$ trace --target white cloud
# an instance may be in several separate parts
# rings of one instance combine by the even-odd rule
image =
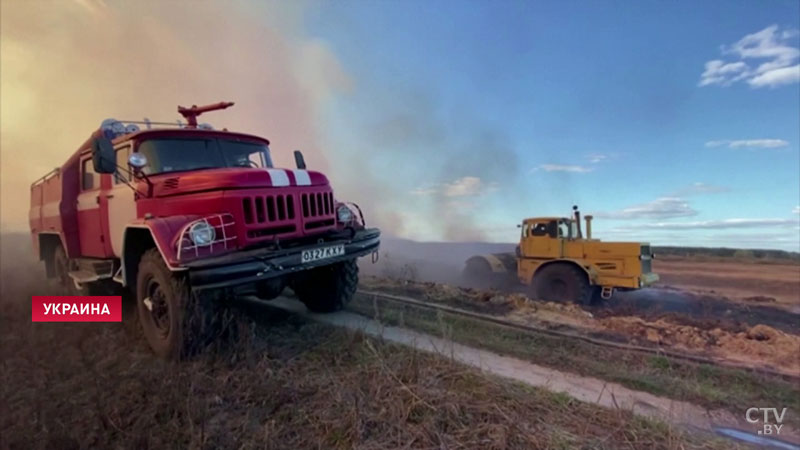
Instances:
[[[782,139],[750,139],[748,140],[713,140],[705,143],[705,147],[713,147],[726,146],[730,148],[776,148],[788,146],[789,142]]]
[[[466,176],[447,183],[422,186],[416,188],[410,192],[412,195],[429,196],[433,195],[456,198],[461,197],[475,197],[486,193],[495,191],[498,186],[495,182],[486,183],[478,177],[472,176]]]
[[[704,229],[756,228],[792,226],[798,224],[798,219],[767,218],[763,219],[743,218],[733,218],[729,219],[702,221],[684,222],[665,222],[638,224],[627,228],[630,229],[642,229],[675,230]],[[616,230],[617,231],[624,230],[624,227]]]
[[[604,161],[610,158],[610,156],[606,154],[604,154],[595,153],[587,156],[587,160],[588,159],[590,163],[596,164]]]
[[[438,191],[439,190],[435,187],[430,186],[426,186],[424,187],[420,187],[416,188],[411,191],[411,194],[416,195],[432,195],[437,193]]]
[[[686,200],[678,197],[661,197],[650,202],[625,208],[619,211],[606,213],[601,212],[594,215],[600,218],[617,219],[640,219],[644,218],[657,219],[662,219],[693,216],[699,213],[691,207]]]
[[[800,64],[789,67],[785,67],[774,69],[758,75],[748,80],[748,82],[751,86],[758,87],[762,87],[767,86],[772,87],[776,87],[781,85],[795,83],[800,81]]]
[[[792,212],[795,214],[800,214],[800,205],[799,205],[794,208],[793,208]]]
[[[671,196],[676,197],[680,197],[692,195],[710,194],[715,193],[727,192],[731,189],[727,188],[729,187],[713,185],[701,182],[695,182],[690,185],[680,189]]]
[[[738,80],[742,72],[745,72],[748,68],[747,64],[743,62],[727,63],[721,60],[712,60],[705,63],[705,70],[701,76],[701,80],[698,86],[704,86],[712,84],[718,84],[727,86]]]
[[[456,180],[451,183],[445,183],[442,190],[443,194],[448,197],[461,197],[478,195],[484,191],[484,186],[482,181],[480,178],[472,176],[467,176]]]
[[[543,164],[533,169],[533,171],[542,170],[549,172],[563,172],[582,173],[586,173],[590,172],[594,170],[594,168],[577,165],[571,165],[549,164]]]
[[[698,84],[700,87],[712,85],[729,86],[737,82],[745,80],[753,88],[768,87],[773,87],[800,82],[800,64],[796,64],[800,53],[793,39],[798,34],[797,30],[780,30],[776,24],[757,32],[747,35],[729,47],[722,46],[722,54],[737,57],[738,61],[727,61],[720,59],[711,60],[705,63],[705,69]]]

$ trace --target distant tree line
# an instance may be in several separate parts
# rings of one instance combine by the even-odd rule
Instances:
[[[764,260],[800,262],[800,253],[780,250],[760,249],[711,248],[701,247],[686,247],[658,246],[653,248],[653,252],[658,256],[703,257],[729,258],[747,260]]]

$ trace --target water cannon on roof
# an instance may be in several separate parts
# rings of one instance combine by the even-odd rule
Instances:
[[[198,107],[197,105],[193,105],[190,108],[178,106],[178,112],[187,120],[187,128],[198,128],[197,117],[203,113],[218,110],[222,110],[234,105],[234,102],[221,102],[213,104]]]

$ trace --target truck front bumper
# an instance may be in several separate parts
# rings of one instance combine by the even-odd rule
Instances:
[[[357,231],[351,238],[329,239],[315,244],[281,250],[259,249],[236,252],[213,258],[206,258],[186,264],[191,285],[194,290],[215,289],[253,283],[348,260],[367,255],[378,250],[380,241],[380,232],[376,227]],[[302,262],[302,251],[334,246],[342,244],[344,248],[344,253],[336,256],[314,261]]]

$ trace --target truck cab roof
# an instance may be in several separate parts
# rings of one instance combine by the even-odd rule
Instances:
[[[554,221],[562,220],[567,221],[572,219],[564,217],[535,217],[533,218],[527,218],[523,220],[523,223],[525,223],[551,221],[556,220]]]
[[[115,145],[122,142],[140,140],[165,136],[192,137],[214,137],[218,138],[223,137],[227,138],[253,140],[261,142],[269,145],[269,140],[255,135],[224,130],[210,130],[198,128],[177,128],[173,129],[167,128],[153,128],[155,129],[142,130],[132,133],[123,135],[116,138],[111,142]]]

